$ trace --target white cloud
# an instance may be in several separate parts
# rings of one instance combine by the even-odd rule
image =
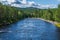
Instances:
[[[24,5],[30,7],[32,6],[34,6],[32,5],[36,3],[33,1],[28,1],[27,4]]]
[[[29,1],[27,2],[26,0],[22,0],[21,2],[20,0],[21,4],[16,4],[16,5],[16,6],[25,7],[30,7],[36,4],[34,1]],[[12,4],[14,7],[15,4]]]
[[[38,4],[38,6],[34,6],[34,7],[43,9],[46,8],[57,8],[57,5],[51,4],[45,4],[47,5],[42,4]]]
[[[33,0],[32,2],[28,2],[29,5],[35,4],[35,2]]]
[[[5,0],[0,0],[0,2],[3,1],[7,1]]]
[[[27,1],[25,0],[19,1],[23,4],[27,4]]]
[[[6,1],[10,4],[13,2],[15,2],[15,0],[8,0]]]
[[[6,2],[2,2],[5,4],[11,4],[11,6],[20,7],[31,7],[42,8],[54,8],[58,6],[51,4],[42,5],[44,4],[37,4],[33,1],[21,0],[0,0],[0,2],[4,1],[8,1]],[[22,4],[17,4],[13,2],[15,2],[18,1]],[[12,4],[13,3],[15,4]],[[60,1],[60,0],[59,0],[59,1]]]
[[[4,1],[13,2],[16,0],[0,0],[0,1]]]
[[[0,2],[7,3],[8,4],[12,4],[10,3],[15,2],[15,0],[0,0]]]
[[[15,2],[15,0],[6,0],[9,2]]]

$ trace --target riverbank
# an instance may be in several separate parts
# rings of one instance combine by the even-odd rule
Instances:
[[[55,21],[48,20],[41,18],[37,18],[35,19],[39,19],[50,23],[56,25],[54,26],[60,27],[60,23]]]
[[[58,27],[60,27],[60,23],[55,21],[47,20],[40,18],[42,20],[53,24]],[[39,19],[39,18],[38,17],[38,19]]]
[[[23,19],[19,19],[19,20],[8,22],[9,21],[5,22],[4,22],[0,24],[0,28],[2,28],[6,26],[17,22],[21,20],[25,19],[24,17]]]
[[[48,20],[41,18],[32,18],[35,19],[39,19],[50,23],[56,25],[54,26],[60,27],[60,23],[55,21]],[[1,25],[0,23],[0,26],[4,25],[2,26],[5,26],[13,23],[4,23],[4,24]],[[14,23],[16,22],[12,22]]]

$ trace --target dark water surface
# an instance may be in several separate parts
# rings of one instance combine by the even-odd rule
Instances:
[[[55,26],[54,25],[47,22],[43,21],[39,19],[35,19],[27,18],[29,19],[25,19],[18,22],[10,25],[8,26],[6,27],[8,28],[0,28],[0,40],[60,40],[60,29],[59,29]],[[1,32],[2,31],[4,32]]]

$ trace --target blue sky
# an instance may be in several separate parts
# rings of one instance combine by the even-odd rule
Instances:
[[[60,0],[33,0],[33,1],[37,2],[35,3],[44,4],[52,4],[57,5],[60,1]],[[32,0],[28,0],[28,1],[32,1]]]
[[[57,7],[57,6],[60,2],[60,0],[0,0],[0,2],[4,3],[5,4],[9,4],[13,6],[20,7],[31,7],[44,8],[53,8]],[[13,2],[15,2],[18,1],[22,4],[17,4]],[[6,1],[7,1],[7,2],[6,3]],[[13,3],[15,4],[12,4]]]

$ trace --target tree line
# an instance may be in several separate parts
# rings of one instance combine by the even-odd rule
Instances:
[[[10,24],[19,20],[21,20],[25,18],[41,18],[54,21],[60,22],[60,5],[58,5],[58,8],[54,8],[50,9],[52,8],[44,9],[32,8],[33,7],[27,8],[21,8],[11,7],[9,4],[8,6],[4,5],[3,6],[0,2],[0,26],[3,25]]]

